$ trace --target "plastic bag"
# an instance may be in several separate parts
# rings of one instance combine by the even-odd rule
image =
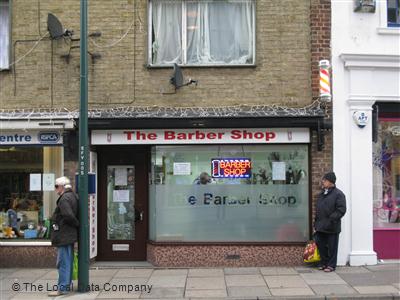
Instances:
[[[72,279],[73,280],[77,280],[78,278],[78,254],[75,250],[74,252],[73,264]]]
[[[312,240],[307,243],[307,244],[304,251],[303,258],[304,262],[309,263],[319,262],[321,260],[319,252],[316,244],[314,240]]]

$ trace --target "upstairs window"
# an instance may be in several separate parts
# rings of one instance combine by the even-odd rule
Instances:
[[[9,0],[0,0],[0,70],[5,69],[9,69],[10,59],[10,7]]]
[[[388,27],[400,27],[400,0],[388,0],[387,3],[387,17]]]
[[[254,65],[255,52],[255,25],[254,21],[255,9],[254,0],[209,0],[205,1],[167,0],[150,0],[150,13],[149,58],[149,63],[156,66],[169,65],[176,63],[182,65]]]

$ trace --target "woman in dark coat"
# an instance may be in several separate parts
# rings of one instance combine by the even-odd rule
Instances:
[[[56,179],[55,189],[59,197],[57,201],[57,206],[51,219],[52,223],[51,239],[52,245],[57,247],[57,265],[59,277],[58,280],[58,290],[49,293],[49,296],[56,296],[64,294],[70,291],[72,278],[73,256],[74,243],[77,241],[79,224],[78,217],[78,202],[77,197],[72,190],[69,179],[65,177],[61,177]]]
[[[320,269],[326,272],[331,272],[335,270],[337,263],[337,257],[339,234],[341,231],[341,219],[344,215],[346,211],[346,201],[345,196],[342,191],[335,186],[336,178],[335,173],[329,172],[322,177],[322,190],[317,199],[315,220],[314,224],[315,234],[315,238],[320,255],[321,256]]]

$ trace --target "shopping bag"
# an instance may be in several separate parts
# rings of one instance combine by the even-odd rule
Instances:
[[[78,254],[75,250],[74,252],[73,265],[72,280],[77,280],[78,278]]]
[[[304,262],[309,263],[313,263],[318,262],[321,260],[319,252],[316,244],[314,240],[312,240],[307,243],[307,244],[304,251],[303,258]]]

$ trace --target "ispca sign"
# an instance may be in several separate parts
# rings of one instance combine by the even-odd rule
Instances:
[[[63,144],[63,140],[62,135],[59,131],[51,130],[44,131],[20,131],[0,132],[0,146],[6,146],[27,145],[58,145]]]

